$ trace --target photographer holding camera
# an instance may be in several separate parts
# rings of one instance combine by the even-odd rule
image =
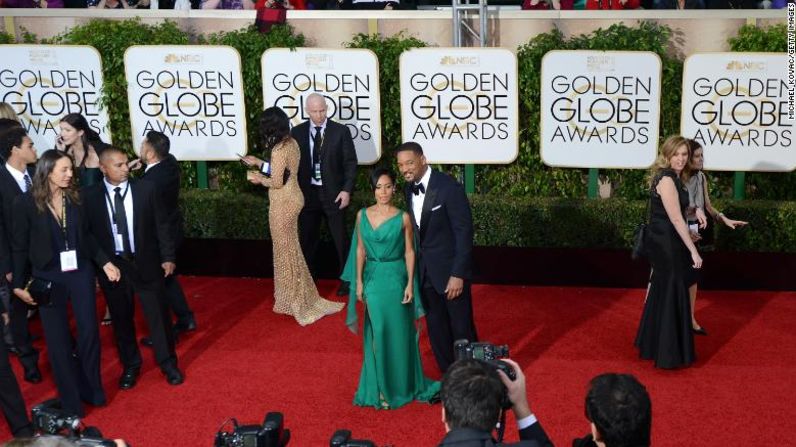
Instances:
[[[519,447],[545,447],[553,445],[541,425],[531,411],[526,394],[525,376],[517,363],[508,359],[500,360],[512,368],[516,377],[513,381],[505,373],[486,361],[474,359],[462,359],[453,363],[444,376],[441,389],[442,417],[448,433],[438,446],[477,447],[514,446]],[[500,443],[493,438],[492,433],[500,419],[501,411],[508,407],[512,408],[517,422],[521,441],[517,443]]]

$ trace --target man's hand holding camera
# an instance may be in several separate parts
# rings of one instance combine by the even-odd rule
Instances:
[[[515,415],[516,420],[519,421],[531,415],[530,407],[527,399],[526,380],[523,372],[520,366],[515,361],[505,358],[500,360],[510,365],[513,369],[517,379],[511,380],[502,370],[497,370],[497,372],[508,391],[508,397],[512,404],[512,409]]]

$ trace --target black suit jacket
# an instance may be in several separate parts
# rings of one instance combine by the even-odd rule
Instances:
[[[169,154],[164,159],[149,169],[145,171],[141,178],[154,183],[156,187],[157,194],[161,196],[164,208],[167,214],[173,233],[173,237],[176,245],[179,246],[183,238],[183,218],[179,206],[180,178],[181,174],[179,165],[176,159],[173,155]]]
[[[438,293],[444,293],[450,276],[455,276],[466,280],[471,278],[471,257],[473,242],[473,227],[470,206],[462,185],[447,174],[432,170],[423,205],[420,228],[416,233],[418,239],[420,275],[421,283],[428,274],[431,282]],[[408,209],[414,222],[416,222],[412,203],[413,195],[411,185],[406,184],[405,195]]]
[[[6,168],[4,162],[0,161],[0,274],[4,274],[11,272],[13,268],[12,264],[11,249],[12,231],[14,215],[14,204],[17,197],[23,194],[23,192],[12,175]],[[33,177],[33,170],[29,166],[28,173],[31,178]]]
[[[326,127],[321,150],[321,177],[323,188],[329,202],[333,203],[337,195],[342,191],[352,193],[354,188],[357,166],[357,156],[350,132],[345,125],[327,119]],[[312,158],[310,154],[310,121],[306,121],[290,130],[292,135],[299,145],[301,153],[298,174],[299,186],[306,197],[309,193],[311,184],[311,177],[313,173]]]
[[[553,447],[553,444],[539,422],[537,422],[532,425],[520,431],[520,441],[516,443],[496,443],[491,434],[480,430],[467,428],[452,429],[438,446],[453,447],[507,447],[511,446],[516,447]]]
[[[15,202],[12,245],[13,257],[13,288],[24,288],[30,273],[29,268],[31,266],[41,269],[45,269],[51,261],[59,256],[58,252],[53,251],[50,224],[50,220],[54,218],[48,210],[39,211],[30,192],[19,196]],[[79,257],[94,261],[98,266],[102,266],[110,260],[98,247],[97,241],[88,231],[88,220],[85,213],[85,208],[81,205],[77,205],[78,215],[77,247]]]
[[[150,281],[163,277],[162,262],[175,262],[175,245],[171,227],[160,196],[154,184],[146,180],[130,180],[130,191],[133,201],[133,228],[135,251],[134,262],[143,280]],[[95,237],[101,250],[108,255],[115,254],[115,247],[106,197],[106,187],[104,181],[88,187],[82,191],[83,201],[88,219],[89,230]]]

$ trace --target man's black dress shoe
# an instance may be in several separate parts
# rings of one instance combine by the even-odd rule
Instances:
[[[184,375],[177,367],[172,365],[170,365],[161,367],[161,370],[166,377],[167,381],[170,385],[178,385],[184,383]]]
[[[693,333],[699,335],[707,336],[708,334],[704,327],[699,327],[701,328],[692,328]]]
[[[344,296],[349,295],[350,291],[350,287],[349,282],[346,281],[342,281],[336,293],[337,296]]]
[[[197,324],[194,316],[195,315],[191,314],[187,319],[183,321],[179,321],[174,324],[174,328],[175,332],[179,333],[184,332],[195,331],[197,328]]]
[[[37,366],[32,367],[34,368],[24,368],[24,381],[35,384],[42,382],[42,376]]]
[[[6,347],[7,351],[11,354],[17,355],[18,356],[20,352],[18,348],[12,344],[7,344]]]
[[[125,369],[119,380],[119,388],[123,390],[127,390],[132,388],[136,385],[138,377],[140,373],[140,367],[133,367]]]
[[[149,337],[142,337],[139,341],[141,345],[149,347],[153,347],[153,342],[151,338]]]

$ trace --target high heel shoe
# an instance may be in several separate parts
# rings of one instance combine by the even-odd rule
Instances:
[[[705,327],[693,328],[692,326],[692,331],[694,334],[706,336],[708,335],[708,332],[703,328]]]

